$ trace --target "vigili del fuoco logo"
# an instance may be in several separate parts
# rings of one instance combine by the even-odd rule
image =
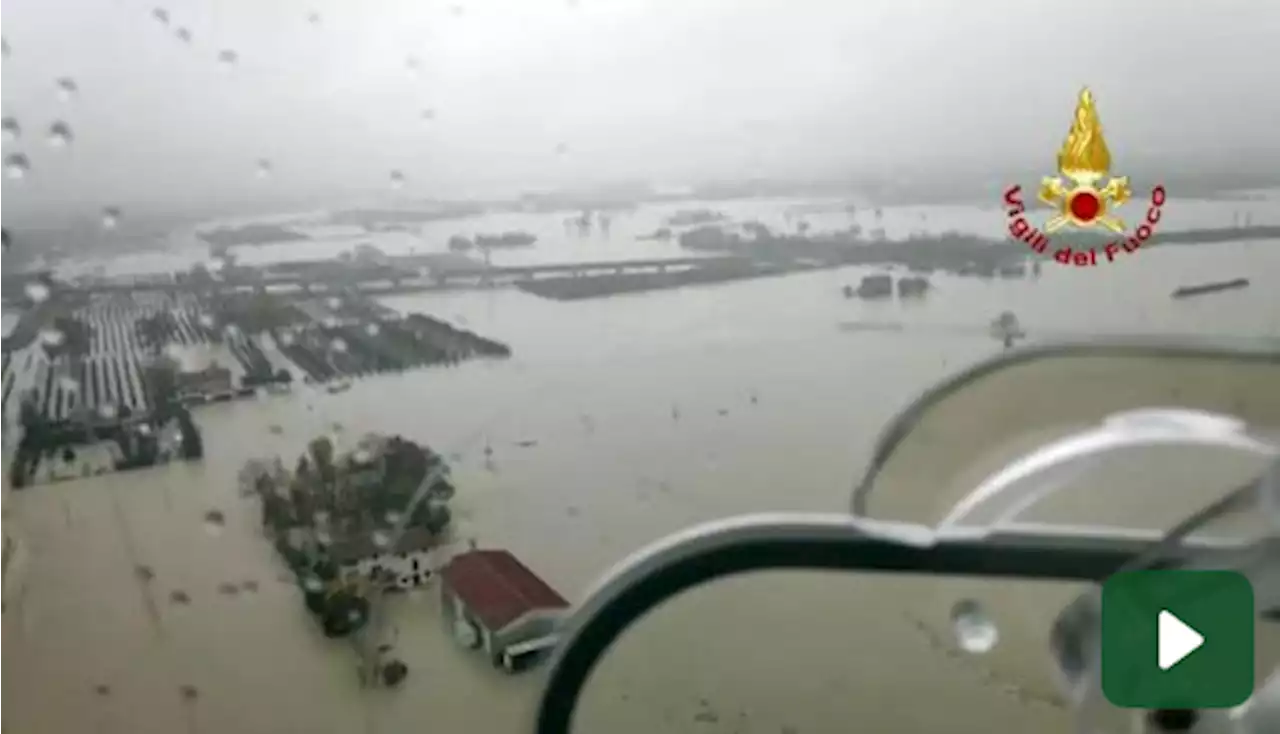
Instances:
[[[1113,262],[1120,254],[1136,252],[1151,238],[1158,224],[1166,197],[1164,185],[1157,185],[1152,189],[1144,220],[1126,234],[1126,223],[1113,213],[1132,198],[1128,177],[1111,175],[1111,155],[1105,140],[1092,93],[1086,88],[1081,91],[1070,131],[1057,157],[1058,175],[1044,178],[1036,198],[1056,211],[1040,231],[1024,215],[1027,210],[1020,185],[1010,186],[1003,195],[1009,233],[1039,254],[1052,254],[1053,259],[1061,264],[1085,267],[1098,265],[1100,261]],[[1110,242],[1090,244],[1083,236],[1074,242],[1055,242],[1061,233],[1063,240],[1070,233],[1083,234],[1091,231],[1107,231],[1115,236]]]

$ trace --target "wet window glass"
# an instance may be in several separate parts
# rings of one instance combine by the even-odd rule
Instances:
[[[604,575],[639,549],[699,523],[771,511],[845,513],[886,423],[934,384],[984,360],[1055,342],[1104,338],[1280,340],[1280,90],[1272,76],[1280,10],[1234,0],[1209,15],[1192,3],[900,2],[576,0],[283,1],[10,0],[3,8],[3,229],[4,719],[13,732],[527,732],[565,621]],[[635,627],[584,693],[579,730],[609,732],[845,732],[855,717],[881,731],[1047,730],[1067,726],[1066,699],[1044,656],[1050,622],[1029,609],[1078,596],[1085,582],[1028,581],[1017,593],[918,578],[762,573],[697,589]],[[1002,386],[954,413],[948,426],[914,435],[889,488],[865,500],[869,516],[934,525],[983,477],[1096,408],[1203,406],[1248,422],[1277,417],[1269,372],[1238,383],[1211,370],[1111,381],[1105,366],[1078,363],[1023,395]],[[1171,528],[1191,507],[1148,515],[1150,494],[1196,483],[1211,464],[1139,457],[1091,488],[1090,500],[1046,502],[1035,520]],[[936,706],[883,706],[929,694]]]

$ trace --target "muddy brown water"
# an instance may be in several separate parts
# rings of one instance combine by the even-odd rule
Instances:
[[[200,409],[206,461],[37,487],[6,497],[6,521],[25,546],[18,592],[7,592],[3,639],[5,731],[21,733],[77,733],[528,732],[542,672],[508,678],[457,647],[442,630],[433,589],[395,600],[391,613],[397,650],[412,670],[399,691],[361,691],[350,647],[323,639],[259,531],[257,507],[238,493],[236,475],[244,459],[277,454],[292,458],[316,432],[331,432],[348,445],[364,430],[399,431],[455,456],[457,535],[513,550],[572,599],[614,564],[646,543],[691,524],[743,512],[774,510],[843,511],[872,441],[888,418],[929,383],[1000,348],[980,333],[999,310],[1015,309],[1032,333],[1155,331],[1278,336],[1280,288],[1255,287],[1196,303],[1167,299],[1186,272],[1280,274],[1276,251],[1244,246],[1146,253],[1110,271],[1049,270],[1039,283],[939,280],[937,292],[917,306],[845,302],[838,290],[862,271],[826,272],[727,286],[570,304],[548,302],[511,291],[393,299],[394,307],[467,318],[468,328],[513,345],[513,360],[369,379],[338,395],[311,393]],[[1024,584],[991,597],[1004,638],[991,661],[956,652],[946,619],[954,597],[983,593],[981,582],[775,574],[727,581],[672,602],[630,632],[587,689],[580,732],[838,732],[854,730],[936,732],[1067,731],[1034,615],[1046,598],[1070,598],[1073,585]],[[902,321],[903,333],[841,332],[836,324],[853,319]],[[214,509],[226,518],[218,533],[208,533],[205,518]],[[917,333],[913,325],[968,326]]]

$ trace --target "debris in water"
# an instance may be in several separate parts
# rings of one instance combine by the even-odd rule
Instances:
[[[245,591],[251,593],[257,593],[260,587],[259,584],[256,580],[246,580],[241,583],[241,588]]]
[[[183,700],[187,702],[195,702],[199,697],[199,691],[196,686],[189,684],[185,684],[179,687],[180,694]]]
[[[722,408],[717,410],[717,414],[720,416],[727,416],[729,412],[727,409]]]
[[[759,400],[757,392],[751,391],[749,398],[751,404],[758,404]]]
[[[382,675],[384,683],[389,687],[395,687],[406,678],[408,673],[408,668],[406,664],[399,660],[392,660],[382,667]]]
[[[145,564],[139,564],[134,568],[135,576],[142,581],[149,582],[155,578],[155,573],[153,568]]]
[[[534,447],[538,445],[538,440],[534,439],[525,439],[514,442],[516,446],[522,448],[527,448]]]
[[[282,435],[284,431],[282,427],[278,424],[271,424],[269,427],[269,432],[274,435]]]
[[[220,535],[225,528],[226,520],[225,516],[222,511],[215,509],[211,509],[206,512],[203,517],[203,522],[206,532],[214,536]]]
[[[227,596],[236,596],[239,591],[239,587],[237,584],[230,582],[222,582],[218,584],[217,589],[218,593]]]
[[[189,605],[191,602],[191,598],[187,592],[180,590],[172,590],[169,595],[169,599],[172,604],[179,605]]]
[[[111,687],[107,684],[103,684],[99,683],[94,687],[94,691],[97,695],[102,696],[109,696],[112,692]]]
[[[678,421],[680,418],[680,411],[678,406],[673,405],[671,409],[671,416],[673,421]]]

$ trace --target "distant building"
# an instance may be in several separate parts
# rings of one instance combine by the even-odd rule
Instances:
[[[193,396],[213,397],[232,394],[233,390],[231,370],[214,362],[201,370],[181,372],[176,375],[176,388],[180,397]]]
[[[507,550],[470,550],[454,557],[441,571],[441,587],[443,616],[450,632],[466,647],[485,651],[494,665],[512,671],[519,670],[540,657],[557,641],[557,630],[570,605],[562,596]]]

